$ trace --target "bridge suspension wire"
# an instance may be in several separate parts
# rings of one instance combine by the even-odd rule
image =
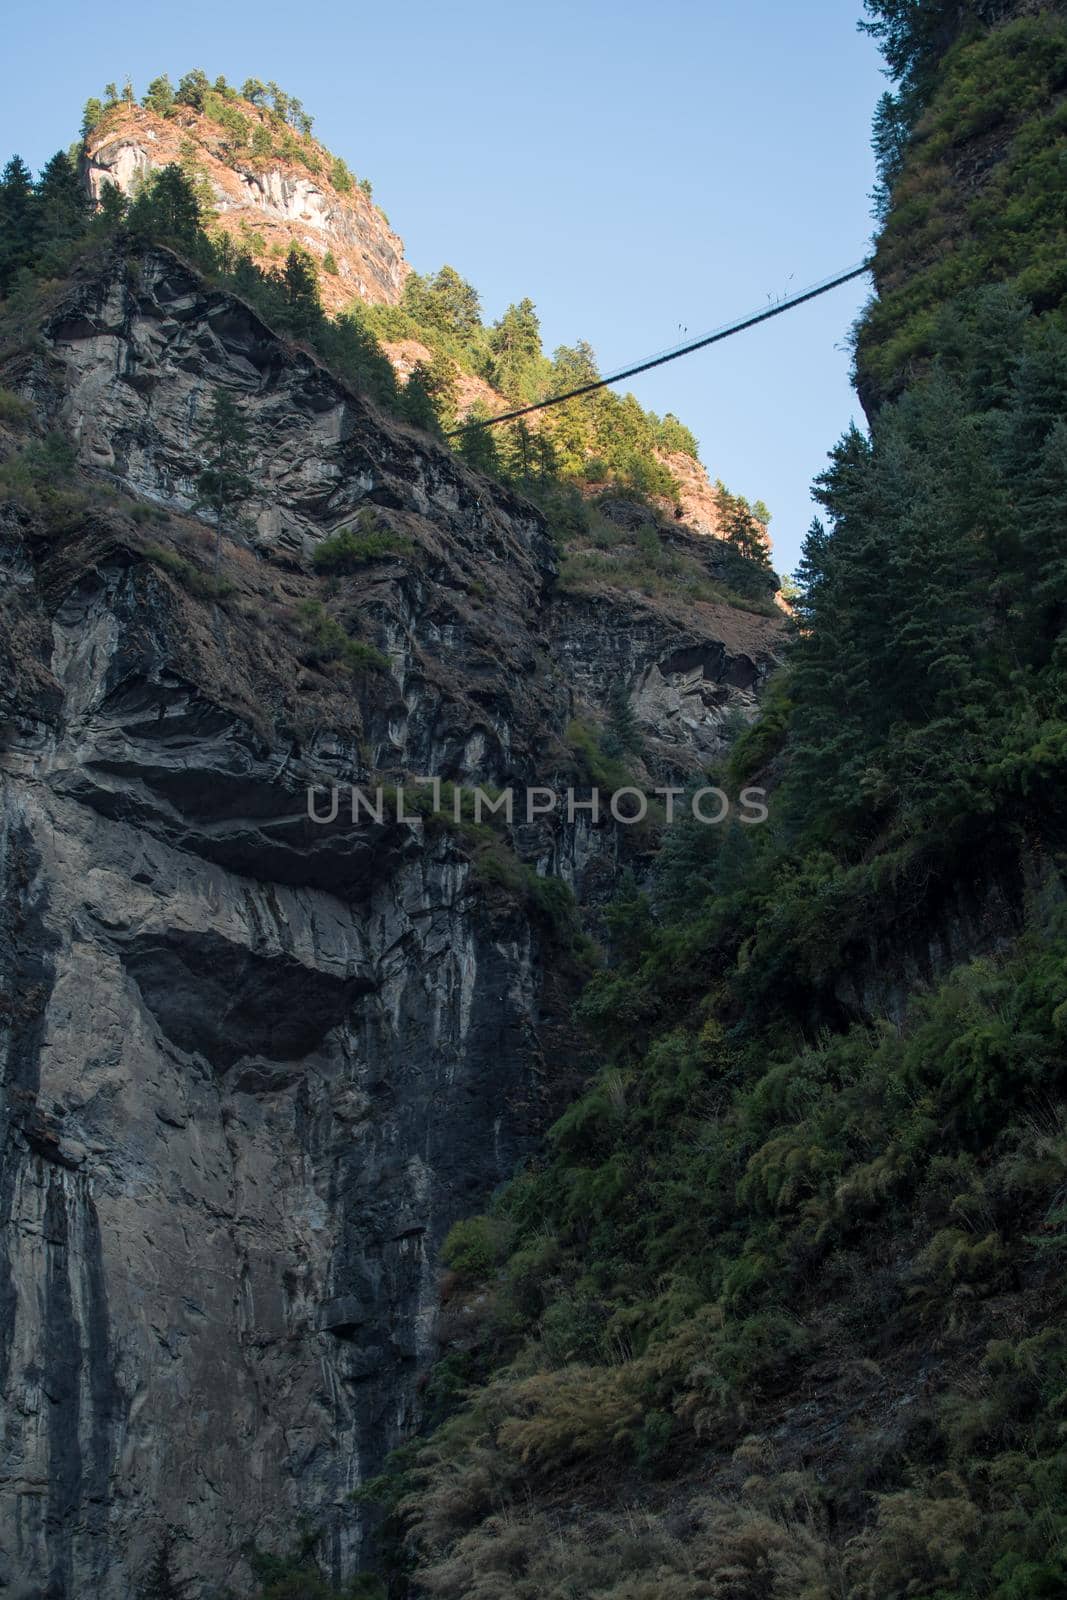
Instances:
[[[867,260],[862,263],[793,295],[775,302],[758,312],[721,326],[695,340],[686,342],[612,374],[589,382],[569,391],[490,417],[466,422],[449,431],[446,437],[454,437],[474,429],[492,427],[565,402],[614,384],[702,349],[791,310],[869,272],[873,263]]]

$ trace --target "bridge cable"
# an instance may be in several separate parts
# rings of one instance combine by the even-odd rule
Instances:
[[[869,260],[843,273],[794,295],[776,302],[757,313],[723,326],[708,334],[605,377],[591,381],[574,389],[495,416],[465,422],[447,433],[445,437],[455,437],[476,428],[488,428],[565,402],[619,382],[719,342],[731,336],[784,313],[870,271],[873,263]]]

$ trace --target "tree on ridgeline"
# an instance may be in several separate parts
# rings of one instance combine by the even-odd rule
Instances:
[[[477,292],[453,267],[446,265],[430,277],[412,273],[406,280],[401,304],[421,325],[452,335],[462,342],[481,327],[480,301]]]
[[[209,93],[211,86],[210,81],[201,69],[194,69],[180,78],[175,95],[175,102],[189,106],[196,111],[203,111],[205,93]]]
[[[745,497],[731,493],[719,481],[716,486],[716,503],[719,516],[720,536],[731,549],[746,560],[767,564],[766,523],[756,512]],[[763,510],[769,521],[769,514],[763,505]]]
[[[533,301],[526,297],[520,302],[509,306],[502,317],[489,331],[490,360],[487,376],[492,385],[507,397],[522,400],[533,397],[526,389],[530,379],[535,378],[542,355],[539,321]]]
[[[74,162],[65,151],[58,151],[42,170],[35,187],[35,230],[37,249],[43,253],[51,251],[83,236],[91,219],[91,205]]]
[[[0,178],[0,292],[7,293],[17,273],[32,264],[34,257],[34,191],[31,173],[19,155],[14,155],[7,163]]]
[[[128,224],[131,235],[139,241],[160,240],[194,248],[200,240],[202,224],[201,206],[193,183],[181,166],[172,163],[150,175],[129,207]]]
[[[168,76],[164,74],[150,81],[142,102],[145,107],[163,116],[169,116],[173,111],[175,103],[175,92]]]

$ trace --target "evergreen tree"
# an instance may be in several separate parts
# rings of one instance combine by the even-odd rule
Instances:
[[[404,387],[401,402],[401,415],[412,425],[431,432],[439,432],[439,421],[429,387],[430,379],[429,368],[425,363],[417,362]]]
[[[720,481],[716,486],[716,499],[721,535],[726,544],[746,560],[767,564],[766,524],[745,497],[731,494]],[[765,515],[769,519],[766,507],[759,503]]]
[[[462,341],[481,328],[480,305],[477,291],[450,266],[446,265],[430,278],[412,272],[405,284],[402,305],[424,327],[437,329]]]
[[[205,93],[210,91],[211,86],[206,74],[200,69],[195,69],[180,78],[175,95],[175,102],[189,106],[198,111],[203,111]]]
[[[43,252],[83,236],[90,219],[90,204],[74,163],[66,152],[61,151],[52,157],[41,173],[36,186],[36,233],[39,247]]]
[[[595,452],[598,435],[599,395],[578,398],[556,408],[549,414],[552,440],[559,471],[565,476],[578,476],[586,460]],[[595,381],[599,376],[595,355],[588,343],[581,341],[574,347],[559,346],[554,353],[549,379],[549,394],[561,394]]]
[[[129,203],[118,185],[109,180],[105,180],[100,191],[99,207],[94,225],[104,234],[113,234],[125,223],[129,208]]]
[[[620,680],[611,687],[608,699],[608,725],[601,744],[605,753],[615,759],[620,759],[629,754],[639,754],[643,748],[643,741],[637,719],[633,711],[625,686]]]
[[[155,78],[149,83],[147,91],[143,99],[144,106],[163,116],[169,116],[173,110],[175,102],[175,92],[168,75],[164,74]]]
[[[455,426],[456,419],[457,391],[454,365],[449,357],[438,351],[433,356],[423,374],[423,381],[431,401],[440,427],[446,432]]]
[[[257,122],[253,129],[251,147],[253,157],[261,163],[269,160],[273,153],[273,141],[270,130],[266,123]]]
[[[659,447],[667,453],[683,453],[699,460],[699,447],[694,434],[672,413],[668,412],[658,424],[653,416],[652,420]]]
[[[138,1600],[182,1600],[187,1584],[176,1577],[173,1564],[173,1536],[167,1533],[160,1541],[146,1570],[139,1591]]]
[[[201,227],[201,209],[194,184],[181,166],[172,163],[153,174],[140,190],[130,207],[128,217],[130,230],[135,238],[161,240],[177,243],[189,248],[198,244]]]
[[[17,272],[32,265],[35,252],[36,217],[35,195],[30,171],[18,155],[13,155],[0,176],[0,293],[7,293]]]
[[[254,105],[259,106],[264,104],[267,96],[267,88],[260,80],[253,78],[247,78],[242,86],[240,95]]]
[[[900,171],[908,138],[908,119],[902,100],[887,91],[881,96],[874,114],[872,130],[872,146],[875,158],[877,179],[872,198],[876,220],[884,221],[888,213],[893,185]]]
[[[554,440],[542,424],[534,437],[534,448],[538,481],[542,488],[560,475],[559,459]]]
[[[308,336],[321,319],[322,314],[314,262],[307,252],[294,243],[290,245],[282,278],[287,326],[299,336]]]
[[[251,465],[250,438],[246,423],[236,403],[225,389],[218,388],[214,392],[205,420],[197,432],[198,442],[205,451],[206,463],[197,480],[198,504],[213,513],[216,527],[214,570],[218,574],[223,530],[231,526],[235,512],[252,491],[252,484],[248,474]]]
[[[532,431],[524,419],[520,418],[507,431],[504,442],[504,463],[509,477],[526,484],[535,476],[538,459],[537,442]]]
[[[522,400],[533,397],[529,390],[530,380],[535,379],[542,354],[539,322],[533,302],[525,297],[518,305],[511,305],[490,331],[488,343],[491,354],[488,376],[493,386],[510,398]]]
[[[105,107],[102,101],[96,97],[91,97],[86,101],[83,111],[81,130],[83,138],[88,138],[103,118],[105,113]]]
[[[500,476],[501,465],[493,428],[466,425],[458,438],[458,452],[467,465],[476,470],[494,476]],[[467,418],[468,423],[477,422],[486,418],[489,414],[484,406],[479,404],[471,408]]]

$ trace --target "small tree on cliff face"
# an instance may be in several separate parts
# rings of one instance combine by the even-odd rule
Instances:
[[[175,1576],[173,1562],[173,1537],[169,1533],[164,1535],[144,1573],[137,1600],[182,1600],[187,1584]]]
[[[247,474],[251,463],[248,428],[238,407],[227,391],[216,388],[205,420],[196,436],[207,457],[206,465],[197,478],[198,505],[211,510],[215,517],[216,533],[214,572],[218,573],[223,528],[231,525],[238,508],[251,492],[252,484]]]

